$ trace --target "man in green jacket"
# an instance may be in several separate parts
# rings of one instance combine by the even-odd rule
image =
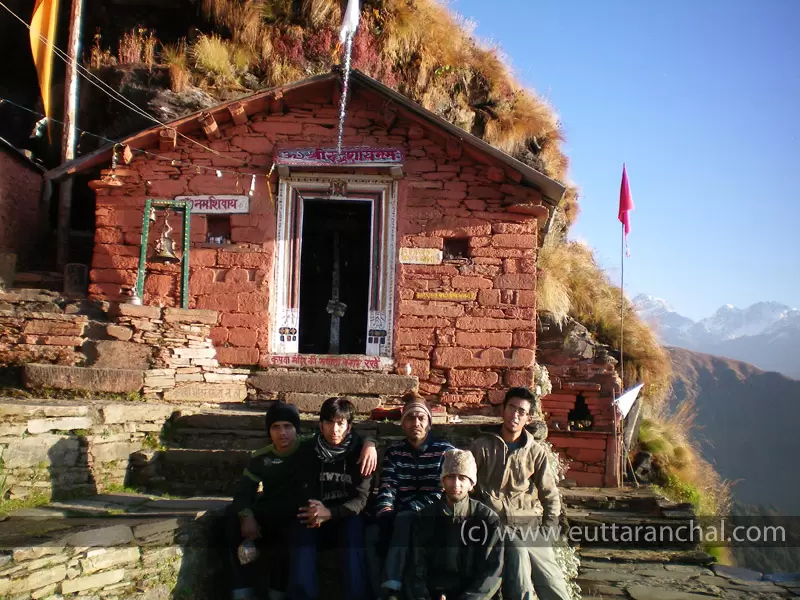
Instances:
[[[522,534],[513,540],[505,536],[505,561],[503,573],[503,600],[532,600],[534,591],[539,600],[569,600],[570,596],[563,573],[556,561],[551,538],[557,531],[561,507],[560,494],[544,448],[525,429],[538,407],[538,400],[529,389],[518,387],[509,389],[503,402],[503,421],[499,431],[486,433],[472,442],[470,448],[477,463],[477,484],[474,491],[475,496],[497,512],[506,528],[514,528]],[[543,510],[542,516],[537,514],[537,498]]]
[[[412,551],[413,566],[406,582],[407,596],[413,600],[490,600],[500,589],[504,550],[500,534],[500,520],[495,512],[480,502],[469,498],[469,493],[475,484],[477,476],[475,459],[469,451],[454,449],[445,452],[442,473],[444,497],[427,506],[420,511],[412,533]]]

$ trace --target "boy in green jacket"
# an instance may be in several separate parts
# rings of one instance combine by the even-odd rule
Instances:
[[[285,550],[287,535],[287,524],[293,520],[297,502],[297,488],[291,462],[301,443],[297,435],[300,429],[300,416],[295,406],[279,402],[271,406],[266,414],[266,426],[272,444],[253,452],[241,479],[230,510],[235,514],[229,519],[228,532],[228,542],[231,553],[233,588],[232,600],[249,600],[255,597],[255,563],[240,564],[237,550],[243,540],[255,541],[261,539],[265,540],[269,567],[269,600],[279,600],[285,597],[288,567]],[[266,493],[258,494],[259,483]]]
[[[469,451],[454,449],[445,452],[442,473],[444,497],[421,510],[412,533],[412,549],[413,565],[406,586],[408,597],[413,600],[489,600],[500,590],[504,549],[500,533],[500,521],[497,514],[479,501],[468,497],[477,480],[477,469],[474,457]]]

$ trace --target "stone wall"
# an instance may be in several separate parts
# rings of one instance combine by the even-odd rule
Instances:
[[[442,250],[455,239],[466,251],[467,256],[433,265],[397,264],[393,357],[400,366],[409,363],[424,395],[462,410],[479,412],[491,409],[489,402],[498,402],[506,386],[532,384],[536,330],[536,256],[540,228],[547,213],[538,190],[521,185],[521,175],[407,111],[387,107],[387,98],[354,84],[344,131],[345,145],[402,148],[406,157],[398,187],[397,246]],[[172,198],[188,194],[240,194],[250,188],[250,178],[227,173],[215,174],[215,166],[229,167],[231,157],[243,165],[243,172],[267,173],[276,148],[336,145],[337,85],[325,82],[286,91],[280,97],[241,101],[251,114],[246,122],[236,125],[223,107],[213,112],[222,137],[209,142],[199,129],[193,135],[223,156],[214,156],[181,138],[174,149],[159,151],[159,157],[137,155],[129,166],[115,170],[120,186],[107,186],[102,179],[93,183],[97,191],[97,225],[90,292],[103,298],[116,299],[122,285],[133,285],[138,261],[144,204],[147,198]],[[212,248],[204,244],[209,216],[192,215],[189,306],[220,311],[221,317],[211,334],[222,364],[269,366],[271,291],[276,224],[277,175],[268,180],[259,175],[250,203],[250,214],[230,215],[230,244]],[[179,267],[149,264],[144,293],[145,304],[175,306],[178,291]],[[533,206],[540,218],[508,210],[514,204]],[[359,174],[372,174],[378,171],[362,169]]]
[[[131,455],[143,449],[157,447],[164,424],[177,407],[133,402],[121,404],[38,403],[17,401],[5,401],[0,404],[0,455],[3,459],[0,474],[3,496],[10,498],[24,498],[32,494],[64,498],[101,492],[124,485]]]
[[[79,314],[82,310],[81,303],[66,299],[55,293],[37,289],[22,289],[0,292],[0,364],[23,364],[29,362],[43,362],[70,365],[82,364],[87,360],[81,348],[86,340],[86,332],[89,319],[85,314]]]
[[[56,510],[36,509],[33,513],[41,518],[11,518],[18,529],[33,526],[39,529],[34,537],[19,536],[0,562],[0,598],[114,599],[125,598],[132,600],[166,600],[184,593],[181,597],[210,598],[206,590],[200,589],[192,593],[181,585],[189,583],[203,588],[205,573],[198,558],[207,544],[205,528],[207,519],[196,519],[194,515],[179,514],[168,518],[143,515],[121,515],[116,517],[96,511],[88,518],[73,517],[67,520]],[[45,519],[55,530],[42,535],[41,523]],[[126,506],[124,497],[119,499],[124,502],[114,510],[131,510],[130,502]],[[146,498],[128,497],[128,501],[147,502]]]
[[[218,313],[211,310],[192,310],[68,300],[52,292],[23,289],[0,293],[0,365],[25,365],[26,386],[33,388],[55,388],[117,393],[142,392],[145,398],[175,401],[210,400],[239,402],[247,396],[246,381],[250,371],[220,367],[212,339],[212,331],[219,321]],[[87,368],[60,369],[38,363]]]

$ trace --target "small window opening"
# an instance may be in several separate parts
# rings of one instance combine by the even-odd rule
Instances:
[[[444,240],[443,253],[443,260],[449,260],[465,259],[469,258],[469,238],[450,238]]]
[[[231,233],[230,215],[207,215],[207,236],[206,243],[221,245],[230,243]]]
[[[584,395],[578,395],[576,399],[575,406],[568,414],[568,419],[571,430],[589,430],[593,429],[594,420],[583,396]]]

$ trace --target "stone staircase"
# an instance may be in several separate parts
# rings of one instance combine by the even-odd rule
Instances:
[[[716,564],[715,559],[694,544],[676,542],[634,543],[615,544],[594,541],[579,544],[580,570],[576,583],[581,587],[584,598],[623,598],[635,600],[707,600],[711,598],[773,600],[800,597],[800,574],[763,575],[755,571]],[[658,495],[649,486],[636,489],[578,488],[561,490],[570,527],[586,528],[590,532],[596,532],[604,523],[607,528],[615,524],[619,527],[654,527],[675,532],[678,527],[691,525],[695,517],[690,505],[671,502]]]
[[[181,496],[198,495],[232,495],[251,452],[270,443],[264,426],[264,408],[206,408],[192,414],[174,415],[165,423],[160,435],[161,445],[158,449],[140,451],[132,455],[130,461],[129,484],[150,492]],[[457,424],[434,425],[434,434],[450,440],[455,446],[465,446],[478,435],[480,427],[495,420],[485,417],[470,417]],[[360,435],[377,439],[380,453],[388,441],[404,437],[401,428],[395,422],[377,422],[367,420],[360,414],[353,427]],[[301,412],[301,434],[318,431],[318,418],[314,413]]]
[[[178,583],[170,582],[167,590],[157,567],[168,553],[173,558],[207,547],[220,520],[213,518],[234,490],[251,450],[267,444],[264,417],[265,405],[223,404],[172,405],[141,402],[9,400],[0,403],[0,447],[3,451],[5,475],[21,479],[26,464],[32,474],[59,480],[63,476],[86,475],[91,468],[99,490],[103,473],[124,477],[127,464],[127,483],[145,492],[183,497],[164,499],[125,494],[107,494],[68,503],[57,503],[0,520],[0,597],[23,598],[30,591],[43,598],[66,591],[102,590],[100,598],[166,599]],[[597,533],[604,527],[656,526],[673,530],[695,517],[688,505],[666,501],[646,486],[637,489],[567,488],[562,490],[569,525],[584,532],[576,547],[582,563],[577,581],[586,597],[644,600],[698,600],[711,597],[772,599],[800,597],[800,580],[791,575],[765,578],[759,573],[714,565],[714,558],[689,543],[606,544]],[[470,417],[457,424],[434,425],[434,433],[463,448],[493,419]],[[69,556],[43,537],[71,535],[76,527],[101,529],[94,551],[73,540]],[[367,421],[360,415],[354,428],[384,443],[403,436],[397,423]],[[317,416],[302,412],[302,430],[308,433],[317,429]],[[181,561],[176,577],[197,577],[196,569]],[[90,525],[76,518],[87,514],[104,517]],[[151,595],[151,587],[166,592],[162,595]],[[32,485],[49,485],[37,479]],[[189,597],[203,599],[197,591]]]

